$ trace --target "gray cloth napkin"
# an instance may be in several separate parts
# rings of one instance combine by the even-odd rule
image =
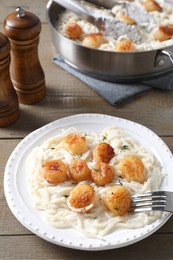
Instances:
[[[169,90],[173,89],[173,71],[167,75],[161,77],[157,79],[154,79],[143,82],[137,83],[113,83],[93,78],[78,71],[67,64],[59,54],[57,54],[53,59],[54,63],[73,75],[75,76],[85,83],[94,90],[112,105],[117,105],[123,102],[128,100],[129,98],[142,93],[152,88],[152,87],[155,88],[163,90]]]

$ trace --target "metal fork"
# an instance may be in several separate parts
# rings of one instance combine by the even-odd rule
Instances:
[[[143,194],[134,195],[130,198],[132,198],[132,201],[130,211],[137,212],[153,211],[157,210],[161,211],[165,211],[173,213],[173,192],[167,191],[156,191],[152,192],[148,192]]]

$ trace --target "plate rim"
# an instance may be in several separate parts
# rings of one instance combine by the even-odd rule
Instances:
[[[72,115],[55,120],[35,130],[28,134],[25,138],[20,141],[10,155],[5,168],[4,175],[4,192],[7,203],[11,211],[20,223],[33,233],[42,238],[54,244],[59,245],[65,247],[76,249],[90,251],[97,251],[118,248],[133,244],[149,236],[164,225],[172,215],[171,213],[164,213],[164,219],[159,223],[155,226],[153,226],[152,230],[142,235],[144,236],[137,237],[132,240],[128,240],[123,243],[115,244],[108,243],[101,246],[97,246],[93,247],[91,243],[88,247],[82,243],[77,244],[79,245],[75,245],[72,243],[65,243],[61,238],[58,242],[54,237],[47,236],[46,232],[42,232],[37,228],[33,229],[32,223],[30,223],[26,220],[25,216],[21,217],[20,206],[18,210],[15,203],[14,199],[12,200],[9,181],[10,170],[13,165],[15,165],[15,154],[21,151],[25,143],[29,140],[33,138],[33,143],[35,143],[35,139],[40,132],[42,132],[42,136],[37,138],[36,140],[49,133],[51,129],[56,130],[54,129],[59,123],[61,126],[61,122],[69,121],[69,119],[78,120],[82,118],[86,119],[97,118],[101,119],[106,118],[113,119],[118,122],[120,122],[126,125],[131,124],[148,132],[160,141],[170,156],[173,163],[173,158],[172,153],[170,149],[160,137],[150,129],[143,125],[130,120],[114,116],[104,114],[88,113],[78,114]],[[15,187],[17,187],[17,182]],[[24,149],[27,150],[27,147]]]

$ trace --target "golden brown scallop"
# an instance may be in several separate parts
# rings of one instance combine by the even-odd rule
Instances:
[[[83,31],[81,27],[75,22],[71,22],[67,24],[65,28],[66,35],[71,39],[75,40],[80,38],[83,33]]]
[[[173,26],[171,25],[161,25],[160,27],[159,25],[159,29],[158,27],[153,34],[154,41],[155,40],[157,40],[162,42],[163,41],[170,39],[173,35]]]
[[[147,0],[143,2],[143,5],[146,11],[151,12],[156,11],[161,12],[162,10],[162,8],[156,1],[152,0]]]
[[[146,175],[145,171],[145,167],[142,161],[139,157],[135,156],[128,156],[121,160],[119,164],[119,168],[121,173],[121,176],[127,180],[127,181],[132,182],[130,181],[135,181],[141,183],[142,183],[145,181]]]
[[[74,160],[69,166],[69,173],[72,179],[78,182],[84,181],[87,180],[89,180],[87,181],[91,180],[91,171],[86,162],[87,161],[85,161],[81,159],[76,159],[78,160]]]
[[[100,163],[95,164],[92,169],[91,174],[93,180],[95,184],[100,185],[104,185],[109,183],[113,180],[114,176],[114,172],[115,172],[114,168],[110,165],[106,163],[102,162],[98,162]]]
[[[115,51],[122,52],[131,52],[135,51],[135,47],[133,41],[129,39],[125,39],[127,40],[123,40],[116,45],[115,50]]]
[[[117,18],[121,21],[123,22],[131,25],[136,24],[136,21],[132,18],[126,15],[118,15],[118,17]]]
[[[68,180],[68,170],[66,166],[62,161],[58,160],[51,160],[44,163],[43,162],[42,168],[42,172],[43,176],[48,183],[52,184],[56,184],[61,183]]]
[[[68,151],[73,155],[80,155],[86,152],[88,149],[86,138],[83,136],[82,136],[75,134],[70,134],[64,138],[63,141],[64,148]]]
[[[95,161],[96,162],[102,162],[109,163],[109,162],[115,155],[114,150],[111,145],[110,145],[107,143],[103,142],[99,144],[94,147],[93,152],[93,158]]]
[[[72,190],[68,199],[69,204],[73,207],[78,209],[87,207],[88,206],[94,203],[96,196],[94,188],[92,186],[85,184],[79,184]]]
[[[125,187],[121,186],[115,186],[111,188],[110,188],[104,196],[103,198],[103,202],[107,209],[112,212],[115,216],[124,216],[128,211],[131,205],[131,201],[130,194]]]
[[[82,45],[86,47],[93,48],[98,48],[101,44],[103,41],[103,35],[100,31],[99,33],[92,33],[85,36],[82,42]]]

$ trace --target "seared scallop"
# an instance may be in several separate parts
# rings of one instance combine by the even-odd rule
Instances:
[[[122,52],[131,52],[135,51],[135,46],[133,41],[129,39],[125,39],[127,40],[123,40],[118,43],[117,44],[115,48],[115,51]]]
[[[83,31],[81,27],[75,22],[71,22],[67,24],[65,28],[65,32],[67,36],[71,39],[75,40],[80,38],[83,33]]]
[[[82,45],[86,47],[93,48],[98,48],[103,41],[103,34],[101,33],[93,33],[86,35],[82,42]]]
[[[49,160],[51,161],[46,161],[42,166],[42,172],[43,176],[48,183],[52,184],[56,184],[61,183],[67,180],[68,180],[68,171],[66,166],[62,161],[58,160]]]
[[[162,25],[154,31],[153,36],[154,40],[157,40],[162,42],[163,41],[170,39],[173,35],[173,25]]]
[[[73,155],[80,155],[86,152],[88,148],[87,146],[87,142],[85,137],[80,135],[74,134],[70,134],[64,138],[63,141],[64,148],[68,151]]]
[[[79,184],[72,190],[68,199],[68,201],[71,207],[78,209],[83,208],[85,208],[94,203],[96,196],[95,191],[93,187],[87,184]]]
[[[81,159],[76,159],[78,160],[74,160],[69,166],[69,173],[72,179],[78,182],[84,181],[87,180],[91,180],[91,171],[86,162],[87,161],[85,161]]]
[[[113,180],[114,176],[114,172],[115,172],[114,168],[110,165],[106,163],[102,162],[100,162],[96,164],[93,167],[91,172],[91,176],[95,184],[100,185],[104,185],[109,183]]]
[[[142,183],[145,181],[146,175],[145,168],[144,164],[140,158],[136,156],[128,156],[121,160],[119,164],[119,169],[121,173],[121,176],[127,180],[127,181],[132,182],[130,181],[135,181],[141,183]]]
[[[152,0],[147,0],[143,2],[143,5],[146,11],[151,12],[156,11],[161,12],[162,10],[162,8],[156,1]]]
[[[136,24],[136,21],[132,18],[130,16],[124,15],[118,15],[118,17],[117,18],[121,21],[123,22],[131,25]]]
[[[96,162],[102,162],[109,163],[109,162],[115,155],[114,150],[110,144],[103,142],[101,143],[100,143],[94,147],[93,152],[93,158],[95,161]]]
[[[107,209],[112,212],[115,216],[121,216],[125,215],[128,211],[131,205],[131,201],[130,194],[125,187],[121,186],[115,186],[111,188],[110,188],[104,196],[103,198],[103,202]]]

